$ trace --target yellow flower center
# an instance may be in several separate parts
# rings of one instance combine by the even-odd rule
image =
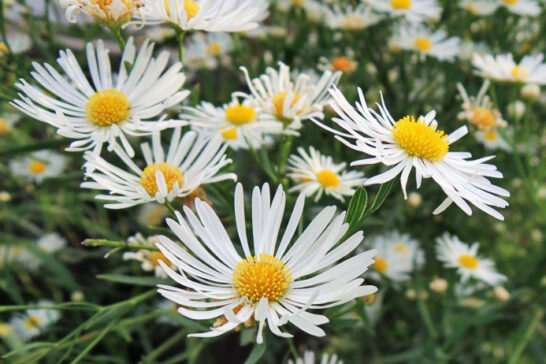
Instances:
[[[529,74],[525,68],[515,65],[511,70],[511,73],[513,77],[517,80],[525,80],[529,75]]]
[[[477,126],[482,129],[485,128],[489,128],[494,127],[496,123],[495,118],[491,110],[484,108],[478,108],[474,110],[472,118],[470,119],[471,123]]]
[[[200,9],[200,7],[195,0],[184,0],[184,8],[187,14],[188,20],[196,16]]]
[[[12,327],[8,324],[0,324],[0,338],[2,338],[6,336],[11,334],[13,331]]]
[[[164,254],[158,251],[153,251],[151,255],[152,264],[155,266],[159,266],[159,260],[160,260],[167,264],[170,264],[169,260],[166,258]]]
[[[254,257],[250,256],[238,263],[233,273],[234,286],[240,295],[248,298],[253,302],[258,302],[261,298],[265,298],[276,301],[283,297],[287,290],[288,285],[291,281],[291,275],[288,267],[280,260],[268,254],[264,253]]]
[[[33,175],[38,175],[42,173],[46,170],[47,166],[44,162],[38,161],[32,161],[30,164],[28,169],[30,173],[35,174]]]
[[[422,158],[431,161],[442,161],[449,150],[449,146],[446,134],[442,131],[437,131],[435,126],[427,126],[421,118],[416,121],[414,117],[407,116],[398,121],[393,127],[392,132],[396,144],[405,151],[407,155]]]
[[[388,268],[388,263],[386,259],[382,257],[375,257],[375,263],[373,264],[373,268],[382,273],[386,273],[386,272]]]
[[[402,9],[406,10],[411,8],[411,0],[391,0],[391,6],[395,9]]]
[[[208,44],[207,45],[205,50],[207,55],[212,56],[216,56],[220,55],[222,49],[220,44],[215,42]]]
[[[254,121],[256,116],[256,112],[254,108],[245,106],[238,104],[227,107],[225,113],[226,119],[231,123],[237,125],[242,125]]]
[[[8,124],[5,120],[0,119],[0,135],[8,135],[10,132],[10,128]]]
[[[318,173],[317,174],[317,178],[318,180],[324,188],[332,187],[336,187],[338,186],[340,182],[339,178],[337,174],[327,169],[326,169]]]
[[[484,138],[489,141],[496,141],[498,138],[498,136],[496,132],[492,131],[487,131],[485,132],[484,133]]]
[[[8,48],[6,44],[4,42],[0,42],[0,53],[6,53],[8,52]]]
[[[232,128],[228,128],[220,130],[221,132],[222,137],[226,140],[234,140],[238,138],[237,129],[234,127],[230,127]]]
[[[156,180],[156,176],[157,170],[161,172],[165,180],[168,191],[171,191],[175,183],[177,183],[178,187],[182,187],[183,183],[183,172],[178,168],[173,165],[163,162],[159,163],[154,163],[149,165],[145,168],[141,175],[140,183],[148,193],[150,196],[154,196],[159,190]]]
[[[511,5],[518,3],[519,0],[503,0],[504,3]]]
[[[118,19],[125,20],[129,20],[136,8],[140,7],[143,5],[141,0],[120,0],[125,9],[125,13],[120,14],[116,14],[112,13],[111,8],[107,8],[112,5],[112,0],[91,0],[91,5],[97,5],[102,13],[98,13],[92,10],[90,13],[95,17],[101,19],[114,20]]]
[[[283,118],[284,114],[284,107],[285,99],[287,95],[287,94],[286,90],[274,96],[272,101],[275,107],[275,110],[277,118]],[[297,103],[300,98],[300,96],[296,93],[293,97],[290,107],[292,107]]]
[[[102,127],[120,123],[126,120],[130,114],[130,104],[126,95],[114,89],[105,89],[97,92],[90,97],[87,103],[86,108],[87,117],[95,124]]]
[[[478,268],[479,264],[479,263],[478,259],[473,256],[469,255],[461,255],[458,260],[461,265],[466,268],[470,269],[474,269]]]
[[[335,59],[334,59],[331,64],[332,68],[336,71],[346,72],[350,72],[354,70],[355,68],[355,63],[349,59],[345,57],[339,57]]]
[[[292,0],[292,2],[294,5],[303,6],[305,2],[305,0]]]
[[[354,15],[348,15],[346,16],[345,17],[345,22],[343,28],[349,30],[353,30],[360,29],[364,27],[364,23],[361,17]]]
[[[414,46],[418,49],[423,52],[427,52],[428,51],[432,48],[432,44],[429,39],[422,37],[420,37],[414,40]]]
[[[25,328],[29,329],[35,329],[40,325],[40,321],[39,317],[35,316],[30,316],[25,319],[24,324]]]
[[[394,246],[396,247],[394,248],[395,252],[403,254],[407,254],[409,251],[409,250],[405,244],[400,243]]]

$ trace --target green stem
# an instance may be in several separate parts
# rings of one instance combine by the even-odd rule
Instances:
[[[113,241],[102,239],[85,239],[81,244],[88,247],[107,247],[122,248],[142,250],[158,251],[159,249],[153,246],[146,245],[140,244],[133,244],[121,241]]]
[[[297,359],[299,356],[297,350],[293,341],[293,338],[287,338],[287,340],[290,352],[291,352],[294,357],[294,359]]]
[[[171,213],[172,217],[176,218],[176,215],[175,210],[173,206],[170,201],[165,200],[165,201],[164,205],[166,206],[170,213]]]
[[[431,318],[428,308],[425,303],[424,299],[419,299],[418,302],[418,307],[421,315],[429,333],[429,334],[433,339],[437,337],[438,335]]]
[[[178,28],[176,30],[176,36],[178,45],[179,59],[183,66],[184,63],[184,43],[183,43],[186,32]]]
[[[8,51],[8,54],[12,54],[10,46],[7,40],[6,32],[5,27],[4,6],[4,0],[0,0],[0,35],[1,33],[3,43],[5,44]]]
[[[533,336],[534,333],[543,317],[543,311],[539,309],[536,309],[535,313],[529,325],[522,338],[507,364],[515,364],[519,362],[519,359],[524,350]]]
[[[293,135],[289,134],[283,134],[281,138],[281,143],[279,155],[278,168],[278,180],[282,180],[287,160],[289,156],[293,140]]]
[[[109,28],[112,34],[118,43],[120,49],[122,54],[125,48],[126,42],[123,36],[121,27],[120,26],[116,24],[117,25],[109,25]]]

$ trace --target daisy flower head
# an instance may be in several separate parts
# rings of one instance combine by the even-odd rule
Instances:
[[[457,37],[449,37],[445,31],[441,30],[433,32],[421,24],[416,24],[400,23],[394,32],[394,34],[390,41],[394,46],[399,48],[418,52],[422,57],[429,56],[442,60],[452,60],[458,55],[461,40]]]
[[[499,7],[500,5],[497,0],[461,0],[458,5],[462,8],[474,15],[479,16],[485,16],[493,14]]]
[[[441,8],[438,4],[437,0],[365,0],[365,2],[371,6],[374,10],[387,13],[393,17],[402,17],[411,22],[421,22],[427,19],[434,19],[439,17],[441,12]]]
[[[316,194],[315,202],[319,200],[323,194],[331,196],[341,201],[344,201],[344,197],[353,195],[356,187],[361,186],[365,180],[363,173],[354,171],[345,171],[346,163],[334,163],[332,157],[324,155],[311,146],[309,149],[309,153],[301,147],[298,150],[299,155],[294,154],[289,157],[287,169],[288,169],[288,176],[295,184],[288,192],[298,191],[308,196]]]
[[[178,62],[166,70],[169,57],[168,52],[163,52],[156,58],[152,57],[154,45],[146,40],[138,52],[134,44],[133,38],[130,38],[124,50],[117,75],[113,75],[108,52],[100,39],[96,47],[91,43],[87,44],[87,61],[92,80],[91,84],[78,64],[71,50],[61,51],[57,61],[66,75],[61,74],[50,65],[34,63],[35,71],[30,74],[43,88],[32,85],[22,79],[15,85],[23,92],[11,103],[23,112],[36,119],[58,128],[57,133],[71,139],[76,139],[67,150],[72,151],[81,151],[93,148],[98,153],[106,142],[110,151],[117,146],[119,141],[127,153],[133,157],[134,152],[126,136],[144,136],[158,130],[184,125],[183,121],[165,120],[165,116],[158,116],[167,108],[178,104],[188,96],[189,91],[181,90],[186,77],[181,71],[182,65]],[[127,64],[132,65],[131,70],[127,71]]]
[[[10,134],[12,130],[14,125],[21,119],[21,115],[19,113],[11,112],[6,112],[0,115],[0,137],[2,136],[6,136]]]
[[[492,131],[500,127],[505,127],[508,123],[503,119],[499,110],[495,109],[487,93],[490,83],[487,79],[483,84],[478,93],[477,96],[469,96],[462,84],[458,83],[457,86],[458,90],[463,102],[461,106],[463,110],[458,114],[458,118],[468,120],[472,125],[476,126],[479,130]]]
[[[41,334],[50,326],[59,320],[61,315],[60,311],[52,309],[29,309],[23,315],[15,316],[10,320],[10,324],[21,340],[28,341],[34,337]],[[53,306],[52,302],[44,300],[35,303],[39,306]]]
[[[273,334],[282,337],[292,337],[290,333],[282,332],[279,327],[289,322],[310,335],[325,336],[324,331],[319,326],[329,321],[326,316],[307,311],[340,305],[355,298],[377,292],[376,286],[363,285],[364,281],[361,276],[373,262],[374,251],[367,251],[347,259],[343,259],[358,247],[363,238],[362,232],[358,232],[337,245],[348,229],[348,224],[344,223],[345,213],[336,215],[336,206],[329,206],[322,210],[299,236],[294,236],[302,216],[305,199],[303,193],[298,197],[282,237],[280,231],[287,196],[280,185],[272,198],[267,183],[261,189],[256,186],[252,194],[252,250],[247,237],[243,186],[239,183],[235,190],[234,213],[238,236],[243,256],[239,254],[221,221],[209,205],[201,201],[195,201],[196,213],[184,206],[184,215],[176,211],[177,221],[168,218],[167,223],[187,250],[167,237],[161,236],[158,246],[167,258],[178,267],[179,273],[160,263],[170,277],[183,287],[160,285],[158,291],[166,298],[180,305],[179,313],[191,319],[206,320],[220,317],[222,324],[213,326],[210,331],[189,335],[197,337],[213,337],[226,333],[252,318],[259,323],[257,343],[263,343],[263,328],[266,323]]]
[[[416,269],[424,264],[424,252],[419,248],[419,244],[417,240],[413,239],[407,234],[401,234],[396,231],[385,235],[374,236],[369,240],[368,245],[373,249],[377,250],[377,252],[373,266],[374,270],[380,273],[394,281],[406,281],[411,278],[410,274]]]
[[[72,23],[77,23],[77,15],[82,12],[94,18],[98,21],[106,23],[110,25],[118,25],[128,22],[132,17],[136,15],[145,2],[144,0],[60,0],[60,5],[67,10],[65,10],[65,16],[68,21]]]
[[[137,22],[144,24],[153,24],[166,23],[183,31],[198,30],[210,32],[239,32],[251,30],[258,27],[259,23],[267,17],[269,4],[268,0],[225,0],[221,1],[215,0],[146,0],[137,17]]]
[[[514,62],[512,54],[503,54],[495,56],[474,54],[472,61],[475,68],[475,73],[481,77],[505,82],[526,83],[533,83],[541,85],[546,85],[546,63],[543,63],[544,55],[541,53],[537,54],[524,56],[519,63]]]
[[[232,162],[225,154],[227,146],[223,144],[220,136],[212,139],[192,132],[187,132],[182,136],[181,128],[174,128],[168,151],[166,155],[162,146],[159,132],[153,132],[152,137],[152,143],[143,143],[141,147],[146,166],[142,169],[121,149],[116,150],[116,154],[124,163],[128,170],[122,169],[105,160],[95,153],[87,152],[84,156],[87,161],[84,166],[86,169],[85,176],[94,181],[82,182],[81,187],[85,188],[110,191],[110,195],[96,195],[97,200],[111,201],[104,207],[114,209],[120,209],[154,201],[159,203],[189,196],[204,184],[213,183],[229,179],[236,180],[236,175],[231,173],[221,173],[220,169]]]
[[[14,159],[10,162],[10,170],[13,175],[25,178],[26,179],[31,182],[41,183],[44,179],[56,177],[60,176],[64,169],[66,164],[66,158],[61,154],[47,150],[41,150],[20,158]]]
[[[32,254],[26,249],[20,246],[16,245],[12,245],[2,244],[0,247],[0,268],[4,268],[4,263],[8,264],[15,263],[21,266],[26,270],[33,271],[40,267],[42,262],[39,258]]]
[[[342,56],[329,59],[323,56],[319,60],[319,64],[317,68],[322,71],[329,71],[334,72],[338,71],[344,74],[349,74],[356,70],[358,66],[358,62],[354,60],[352,56]]]
[[[191,127],[198,132],[213,135],[220,135],[228,146],[232,149],[248,149],[250,144],[254,149],[258,149],[273,142],[272,135],[277,135],[283,133],[283,124],[277,120],[270,114],[264,113],[259,105],[251,98],[241,98],[234,95],[231,102],[220,107],[216,107],[208,102],[203,102],[199,105],[195,107],[185,107],[183,113],[180,117],[190,122]]]
[[[442,236],[436,239],[437,245],[436,244],[437,259],[443,262],[445,267],[450,268],[456,268],[461,278],[461,282],[466,282],[469,278],[473,278],[493,286],[498,285],[506,281],[507,277],[501,274],[496,271],[495,264],[492,260],[479,257],[478,252],[479,244],[476,242],[469,246],[469,245],[463,242],[456,236],[451,236],[445,232]]]
[[[346,5],[342,9],[338,4],[334,4],[332,8],[324,6],[325,20],[328,27],[332,29],[340,29],[353,31],[365,29],[377,23],[383,19],[383,17],[374,12],[370,7],[364,4],[360,4],[355,7],[351,5]]]
[[[169,261],[161,252],[142,249],[135,252],[125,252],[123,255],[123,260],[135,260],[141,262],[141,269],[144,271],[149,272],[153,271],[156,277],[167,278],[164,270],[160,267],[159,262],[160,260],[173,268]],[[145,238],[140,232],[134,236],[128,238],[127,242],[131,244],[138,244],[138,245],[154,247],[157,242],[159,242],[159,236],[152,236]]]
[[[32,41],[29,35],[25,33],[15,32],[17,33],[9,33],[7,36],[6,42],[0,41],[0,58],[9,52],[13,54],[18,54],[26,52],[30,49],[32,45]]]
[[[290,364],[316,364],[315,353],[312,351],[306,351],[303,356],[303,358],[298,357],[295,362],[293,360],[289,359],[287,363]],[[343,364],[343,361],[338,359],[336,353],[330,356],[325,353],[321,356],[320,364]]]
[[[523,16],[538,16],[542,10],[540,5],[537,0],[497,0],[500,6],[503,6],[511,12]]]
[[[350,148],[370,156],[361,160],[353,161],[350,165],[368,165],[380,163],[390,168],[385,172],[365,180],[364,185],[383,184],[401,175],[400,180],[405,199],[407,199],[406,186],[411,171],[415,169],[416,185],[419,189],[424,178],[432,178],[446,194],[448,198],[432,213],[439,214],[454,202],[468,215],[473,214],[469,203],[497,219],[504,220],[503,216],[492,207],[504,208],[509,204],[499,196],[506,197],[510,195],[508,191],[492,184],[486,177],[501,178],[503,174],[493,165],[483,163],[494,157],[487,157],[476,160],[470,160],[472,154],[465,152],[454,152],[449,150],[451,145],[469,131],[466,127],[462,127],[448,135],[438,128],[435,111],[431,111],[424,116],[416,117],[408,115],[395,121],[386,107],[383,98],[378,112],[368,107],[361,89],[357,89],[360,100],[356,104],[356,109],[352,107],[338,88],[331,88],[333,99],[331,105],[339,117],[333,121],[345,131],[339,131],[315,122],[335,134],[337,139]]]
[[[341,76],[341,72],[326,71],[316,82],[312,82],[312,76],[299,72],[293,76],[290,72],[290,67],[279,61],[279,71],[268,66],[266,73],[257,78],[251,80],[246,67],[240,67],[245,75],[248,86],[252,95],[256,100],[264,112],[270,113],[288,129],[297,130],[302,127],[301,121],[313,118],[321,119],[325,116],[322,112],[323,108],[328,102],[330,98],[327,90],[332,84],[336,84]]]
[[[40,249],[45,252],[49,253],[53,253],[65,247],[67,243],[65,238],[64,238],[57,233],[49,233],[42,236],[37,240],[37,244]]]
[[[509,152],[513,151],[510,145],[500,133],[498,129],[493,129],[491,130],[480,130],[476,131],[475,136],[476,140],[477,140],[488,150],[501,150]]]
[[[231,52],[233,48],[233,43],[231,37],[225,33],[215,32],[217,33],[198,33],[192,36],[191,40],[187,45],[184,54],[184,63],[191,66],[212,69],[217,68],[218,58]]]

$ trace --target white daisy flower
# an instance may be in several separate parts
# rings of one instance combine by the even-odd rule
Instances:
[[[474,15],[479,16],[485,16],[493,14],[499,7],[498,0],[462,0],[457,4],[462,8]]]
[[[220,173],[221,168],[231,163],[225,154],[226,146],[219,137],[213,139],[190,132],[181,135],[181,128],[175,128],[171,140],[166,158],[161,142],[159,132],[153,132],[152,137],[152,144],[143,143],[141,147],[146,165],[143,170],[122,150],[116,150],[117,155],[125,164],[129,171],[120,168],[108,162],[94,153],[87,152],[84,156],[87,161],[84,166],[86,170],[85,175],[95,182],[82,182],[81,187],[86,188],[111,191],[109,195],[96,195],[97,199],[112,202],[105,205],[106,208],[117,209],[127,208],[135,205],[154,201],[161,203],[188,196],[198,189],[201,185],[229,179],[236,179],[236,175],[231,173]]]
[[[216,107],[210,103],[204,102],[195,107],[186,107],[180,117],[185,120],[189,121],[192,128],[200,133],[205,133],[211,135],[221,135],[227,145],[234,150],[241,149],[248,149],[248,142],[253,148],[258,149],[265,145],[271,144],[273,140],[270,135],[282,134],[284,126],[271,115],[263,112],[253,99],[248,98],[241,100],[234,95],[231,102],[220,107]]]
[[[458,57],[463,60],[467,61],[471,61],[475,54],[482,56],[487,55],[490,51],[488,45],[482,42],[475,42],[468,40],[464,40],[461,44],[459,51]]]
[[[183,31],[196,30],[200,30],[210,32],[234,32],[247,31],[258,27],[258,23],[265,19],[268,15],[269,2],[266,0],[226,0],[222,1],[212,0],[146,0],[144,7],[141,8],[137,16],[139,22],[145,25],[163,23],[167,23],[178,28]]]
[[[7,112],[0,116],[0,136],[6,136],[10,134],[12,130],[14,125],[21,119],[21,113]]]
[[[344,201],[344,196],[352,196],[356,188],[364,183],[363,173],[354,171],[345,171],[346,163],[334,163],[332,157],[324,155],[319,152],[311,146],[308,154],[303,147],[298,148],[299,155],[291,155],[288,160],[287,175],[295,184],[288,192],[298,191],[308,196],[315,194],[315,202],[319,201],[323,194],[331,196],[341,201]]]
[[[158,317],[157,322],[160,323],[171,325],[176,325],[177,323],[168,316],[171,315],[178,315],[178,306],[172,302],[168,300],[162,299],[157,305],[157,309],[158,309],[165,312],[166,313]]]
[[[4,268],[4,263],[8,264],[15,263],[21,266],[26,270],[33,271],[37,269],[42,263],[42,261],[23,247],[15,245],[8,245],[2,244],[0,247],[0,268]]]
[[[406,281],[411,279],[411,273],[416,269],[423,265],[425,261],[424,256],[424,252],[419,248],[419,244],[417,240],[413,239],[407,234],[401,234],[395,231],[384,235],[374,236],[368,241],[368,245],[373,249],[377,250],[375,261],[372,267],[377,271],[394,281]]]
[[[323,119],[324,115],[322,111],[324,106],[329,101],[330,97],[327,91],[332,84],[336,84],[341,76],[341,72],[325,71],[317,82],[311,82],[311,76],[300,72],[295,76],[291,76],[289,67],[280,61],[278,71],[270,67],[266,68],[266,73],[257,78],[251,80],[246,67],[240,67],[245,75],[248,86],[252,95],[264,111],[271,114],[284,124],[286,128],[297,130],[302,127],[301,121],[313,118]]]
[[[137,219],[140,224],[146,226],[153,226],[161,224],[168,215],[169,212],[167,207],[161,204],[153,203],[149,203],[142,206],[139,211]]]
[[[511,152],[512,148],[510,145],[499,132],[498,129],[493,129],[491,130],[480,130],[475,132],[475,138],[488,150],[501,150]]]
[[[60,176],[64,169],[66,164],[66,159],[63,155],[47,150],[40,150],[42,151],[33,152],[30,156],[26,156],[14,159],[10,162],[10,170],[13,175],[25,178],[26,179],[31,182],[41,183],[45,179]]]
[[[334,99],[330,104],[340,117],[333,120],[346,132],[337,131],[315,121],[319,125],[335,134],[337,139],[350,148],[371,156],[351,163],[351,165],[366,165],[380,163],[391,168],[385,172],[366,180],[365,185],[381,184],[391,180],[401,174],[400,180],[404,196],[407,200],[406,185],[411,171],[415,168],[417,188],[421,187],[422,178],[433,178],[448,197],[433,213],[438,214],[454,202],[468,215],[473,214],[468,202],[495,218],[503,220],[503,216],[492,207],[505,208],[509,203],[497,196],[509,197],[509,191],[492,184],[486,177],[501,178],[502,174],[492,165],[483,163],[494,157],[487,157],[476,160],[469,160],[471,153],[449,151],[450,145],[469,132],[465,126],[448,135],[437,129],[436,112],[432,111],[416,119],[411,114],[396,121],[392,118],[383,101],[379,108],[379,113],[367,106],[362,90],[358,89],[360,100],[354,109],[336,87],[330,91]]]
[[[29,309],[23,315],[11,317],[10,324],[22,341],[28,341],[34,337],[43,333],[48,327],[57,322],[61,315],[60,311],[52,309]],[[36,303],[36,305],[41,306],[52,306],[53,302],[42,300]]]
[[[491,131],[500,127],[504,127],[508,124],[502,117],[500,111],[494,108],[490,98],[486,94],[490,84],[489,80],[485,80],[476,97],[473,96],[469,97],[468,94],[462,84],[458,83],[457,87],[463,102],[461,106],[462,110],[458,115],[458,119],[465,119],[480,130]]]
[[[461,40],[457,37],[449,37],[445,31],[441,30],[433,32],[428,29],[424,26],[420,24],[414,24],[400,23],[396,28],[392,37],[390,43],[399,48],[418,52],[422,57],[429,56],[442,60],[452,60],[458,55]]]
[[[167,278],[165,271],[159,266],[159,261],[162,261],[166,264],[174,268],[169,261],[161,252],[142,249],[135,252],[125,252],[123,255],[123,260],[135,260],[141,262],[141,269],[144,271],[149,272],[153,271],[156,277]],[[137,235],[128,238],[127,242],[131,244],[135,244],[152,247],[159,242],[159,236],[151,236],[146,238],[140,233],[135,234]]]
[[[437,0],[365,0],[365,2],[371,6],[374,10],[387,13],[394,17],[402,16],[407,20],[413,22],[420,22],[432,18],[438,18],[441,12],[441,8],[438,4]]]
[[[500,6],[503,6],[511,12],[523,16],[537,16],[541,13],[542,9],[537,0],[497,0]]]
[[[12,104],[30,116],[58,128],[57,133],[68,138],[76,139],[67,151],[80,151],[93,148],[99,153],[103,144],[108,143],[109,150],[114,149],[118,143],[118,138],[127,153],[132,156],[134,152],[126,136],[138,136],[149,135],[154,131],[184,125],[181,121],[165,121],[164,116],[157,120],[158,116],[167,108],[178,104],[187,97],[190,91],[180,91],[186,77],[181,71],[182,65],[178,62],[165,71],[169,57],[168,52],[162,52],[158,58],[152,58],[153,45],[146,40],[137,54],[133,39],[130,38],[123,53],[118,74],[113,76],[107,49],[99,39],[96,49],[91,43],[87,44],[87,58],[93,86],[87,80],[74,55],[70,50],[62,51],[57,61],[67,76],[60,75],[51,65],[34,63],[33,77],[44,89],[31,85],[22,79],[16,85],[23,93]],[[132,66],[130,71],[127,70],[127,63]],[[143,121],[143,119],[154,119],[151,121]]]
[[[184,64],[189,66],[213,69],[217,67],[218,57],[228,54],[233,50],[233,43],[231,38],[228,34],[218,32],[216,33],[205,33],[207,34],[198,33],[194,35],[186,46],[184,53]]]
[[[82,12],[85,13],[99,21],[120,25],[127,22],[138,13],[139,9],[144,5],[145,1],[141,0],[60,0],[60,5],[66,9],[65,14],[67,20],[72,23],[77,23],[77,15]]]
[[[25,33],[21,33],[17,32],[18,33],[9,33],[7,36],[6,43],[0,41],[0,57],[1,57],[11,51],[12,54],[18,54],[27,52],[32,47],[32,41],[29,35]]]
[[[325,6],[324,5],[325,21],[328,27],[332,29],[355,30],[361,30],[377,23],[383,19],[383,17],[372,11],[370,7],[364,4],[360,4],[355,7],[351,5],[345,5],[343,9],[337,4],[334,4],[332,8]]]
[[[67,243],[65,238],[64,238],[57,233],[49,233],[42,236],[37,240],[37,244],[40,249],[45,252],[49,253],[53,253],[65,247]]]
[[[347,259],[342,259],[357,248],[363,237],[362,232],[357,232],[342,243],[337,244],[348,230],[348,224],[344,223],[345,212],[335,216],[336,208],[332,206],[324,208],[313,220],[299,237],[294,237],[302,215],[305,199],[303,193],[299,196],[280,242],[277,244],[287,196],[280,185],[271,201],[269,186],[255,187],[252,196],[252,224],[253,250],[251,250],[247,237],[243,188],[239,183],[235,191],[235,219],[243,256],[239,254],[220,220],[210,206],[198,199],[195,204],[197,215],[190,208],[184,207],[184,216],[177,211],[177,221],[171,219],[167,220],[169,226],[189,252],[167,237],[161,236],[158,246],[168,259],[177,266],[180,274],[160,262],[170,277],[180,284],[182,288],[160,285],[158,291],[166,298],[180,305],[179,313],[191,319],[204,320],[221,317],[227,322],[206,332],[188,335],[198,337],[215,337],[232,330],[253,317],[259,324],[257,343],[263,343],[262,331],[266,322],[272,333],[282,337],[293,337],[289,333],[281,332],[279,327],[289,322],[310,335],[325,336],[324,331],[318,326],[328,322],[328,318],[322,315],[309,313],[308,309],[320,309],[344,304],[355,298],[377,292],[376,286],[363,285],[364,280],[360,277],[373,262],[374,251],[368,251]]]
[[[318,23],[322,22],[325,16],[324,6],[320,2],[313,0],[304,0],[303,7],[308,20],[314,23]],[[303,1],[301,0],[294,0],[297,1]]]
[[[513,59],[512,54],[504,54],[495,56],[487,55],[482,56],[475,54],[472,61],[475,68],[475,73],[482,77],[499,81],[515,82],[520,83],[533,83],[541,85],[546,85],[546,63],[543,63],[544,55],[541,53],[539,54],[524,56],[518,65]]]
[[[476,242],[470,246],[462,241],[456,236],[451,236],[445,232],[442,236],[436,239],[437,245],[436,244],[437,258],[444,263],[444,266],[448,268],[456,268],[461,277],[461,281],[465,282],[470,278],[474,278],[494,286],[502,283],[506,281],[507,277],[497,272],[495,268],[495,264],[492,260],[478,257],[478,252],[479,244]]]
[[[289,358],[288,364],[316,364],[315,353],[311,351],[305,351],[303,358],[297,358],[295,362]],[[343,364],[343,361],[338,359],[336,353],[331,356],[325,353],[321,356],[320,364]]]

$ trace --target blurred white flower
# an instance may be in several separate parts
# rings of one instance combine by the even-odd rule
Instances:
[[[26,156],[14,159],[9,163],[10,170],[13,175],[22,177],[32,182],[40,183],[45,179],[55,177],[59,177],[65,168],[66,162],[66,158],[61,154],[47,150],[40,150],[42,151],[33,152],[30,156]]]

